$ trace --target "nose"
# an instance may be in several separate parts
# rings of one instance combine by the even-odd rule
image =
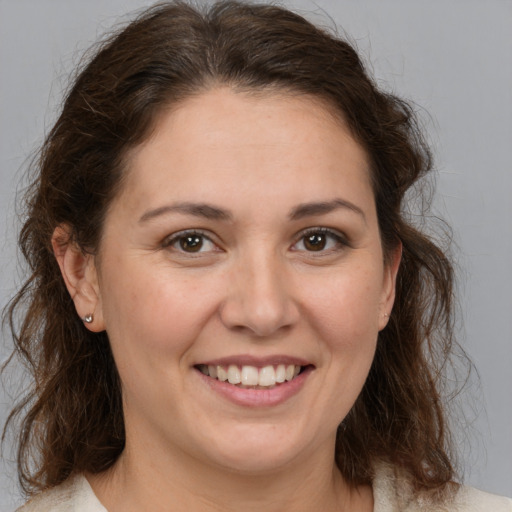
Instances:
[[[292,280],[281,263],[271,256],[260,256],[254,255],[250,258],[245,258],[236,265],[229,277],[227,285],[228,292],[225,300],[220,309],[221,322],[228,328],[247,332],[256,337],[268,337],[291,328],[300,318],[298,305],[292,293]]]

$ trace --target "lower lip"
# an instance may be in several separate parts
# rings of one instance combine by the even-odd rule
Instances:
[[[312,371],[313,367],[307,367],[296,377],[290,381],[287,381],[270,389],[248,389],[241,388],[224,381],[220,381],[205,375],[196,369],[197,374],[210,389],[236,405],[247,407],[270,407],[279,405],[299,393]]]

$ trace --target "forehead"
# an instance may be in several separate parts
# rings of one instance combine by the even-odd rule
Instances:
[[[360,188],[368,188],[370,184],[368,160],[365,151],[353,138],[341,118],[325,102],[313,97],[283,93],[250,94],[220,87],[192,97],[161,112],[149,139],[132,151],[127,161],[125,192],[137,189],[140,200],[146,192],[153,195],[155,200],[165,200],[164,196],[194,194],[196,199],[211,200],[213,194],[217,200],[232,199],[232,189],[235,185],[239,196],[260,193],[268,200],[272,197],[299,201],[325,195],[327,191],[346,187],[350,181]],[[229,185],[225,195],[222,190],[222,185]]]

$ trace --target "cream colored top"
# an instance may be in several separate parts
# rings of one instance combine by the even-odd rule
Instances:
[[[445,504],[438,504],[434,505],[428,496],[421,496],[413,495],[407,480],[389,465],[379,464],[373,484],[374,502],[374,512],[512,512],[512,499],[494,495],[469,487],[461,487],[452,502]],[[108,512],[95,495],[84,475],[77,475],[56,487],[38,495],[16,511],[18,512]]]

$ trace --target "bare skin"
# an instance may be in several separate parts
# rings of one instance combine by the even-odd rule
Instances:
[[[189,468],[191,472],[174,471],[167,469],[166,476],[140,470],[132,471],[128,462],[125,466],[123,457],[116,466],[115,470],[98,475],[88,475],[88,479],[99,499],[109,512],[145,510],[148,506],[148,495],[151,494],[151,510],[159,512],[187,512],[192,510],[200,512],[237,512],[242,509],[248,512],[293,510],[299,512],[310,512],[316,510],[331,512],[349,511],[366,512],[373,512],[373,494],[370,486],[347,487],[338,471],[334,470],[329,474],[323,474],[316,465],[315,471],[311,471],[311,467],[305,467],[295,471],[289,470],[259,476],[221,473],[215,468]],[[195,469],[200,469],[201,473],[195,473]],[[185,478],[189,475],[194,475],[191,479]]]
[[[93,313],[94,319],[86,328],[108,333],[122,385],[127,447],[118,461],[108,472],[88,476],[91,486],[109,512],[154,511],[347,511],[368,512],[374,509],[370,487],[352,488],[344,481],[334,462],[335,431],[358,397],[373,360],[378,332],[385,327],[393,303],[399,252],[384,261],[366,155],[341,122],[330,115],[325,106],[313,98],[278,95],[249,96],[224,88],[205,92],[162,114],[152,138],[131,153],[124,187],[109,209],[97,259],[73,247],[54,244],[56,255],[79,315]],[[285,363],[294,374],[287,381],[246,387],[217,376],[217,371],[247,367],[258,375],[267,367],[276,374]]]

